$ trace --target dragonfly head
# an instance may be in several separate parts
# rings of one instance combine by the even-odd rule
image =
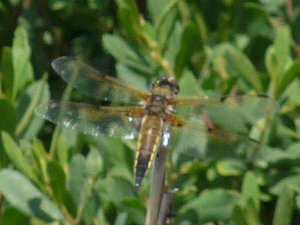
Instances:
[[[174,97],[178,95],[179,91],[179,86],[175,78],[171,77],[163,76],[164,77],[160,77],[155,80],[152,85],[152,92],[153,94],[162,95],[166,97]]]

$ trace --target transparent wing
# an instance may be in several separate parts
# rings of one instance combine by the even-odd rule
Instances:
[[[147,99],[149,95],[148,93],[131,86],[127,85],[112,77],[100,74],[99,72],[86,64],[74,59],[66,57],[60,57],[52,61],[52,67],[64,80],[77,89],[81,92],[94,98],[98,99],[115,101],[124,102],[135,104],[140,104],[141,100]]]
[[[83,133],[97,136],[102,135],[112,137],[121,137],[127,139],[132,139],[136,137],[140,123],[141,117],[143,113],[143,108],[135,107],[100,107],[79,103],[69,102],[65,103],[61,103],[57,101],[52,101],[36,107],[36,112],[46,119],[54,123],[68,128],[75,129]]]
[[[179,98],[170,100],[171,105],[175,106],[175,113],[188,120],[199,120],[203,122],[210,128],[220,127],[228,129],[233,132],[246,133],[252,125],[259,119],[267,116],[273,113],[277,110],[277,103],[268,97],[261,95],[244,95],[246,96],[228,97],[230,96],[222,97],[211,97],[205,96],[201,97]]]
[[[172,150],[178,153],[193,157],[191,159],[204,157],[204,155],[206,159],[209,155],[212,155],[214,159],[218,157],[223,158],[227,156],[233,157],[234,151],[239,151],[237,153],[245,153],[243,152],[239,152],[241,148],[246,147],[259,147],[258,141],[249,138],[247,133],[234,133],[226,128],[222,128],[218,127],[210,128],[206,125],[204,121],[199,121],[201,120],[191,118],[187,120],[174,115],[168,115],[167,120],[171,125],[169,129],[170,136],[169,147]]]

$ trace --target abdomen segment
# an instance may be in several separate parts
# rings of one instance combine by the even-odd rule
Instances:
[[[135,162],[135,187],[139,187],[147,171],[151,166],[154,157],[157,151],[161,141],[162,132],[162,128],[163,122],[159,117],[154,116],[150,116],[146,115],[142,122],[138,139],[138,145]]]

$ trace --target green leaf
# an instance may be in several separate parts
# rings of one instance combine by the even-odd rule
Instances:
[[[57,147],[57,154],[58,160],[61,165],[64,169],[66,169],[68,165],[68,156],[69,150],[67,142],[67,137],[65,135],[61,134],[60,134],[58,138]]]
[[[277,69],[278,63],[278,59],[276,58],[275,49],[273,45],[272,45],[266,50],[265,57],[265,64],[267,68],[268,72],[273,79],[276,80],[278,76],[277,74],[278,72],[278,67]]]
[[[9,207],[5,209],[1,216],[0,225],[20,225],[20,224],[24,225],[28,225],[30,224],[29,217],[26,216],[16,209],[16,208]]]
[[[280,98],[284,91],[286,91],[288,87],[294,80],[300,76],[300,61],[298,60],[293,63],[281,77],[280,81],[278,83],[276,88],[275,95],[276,99]]]
[[[236,225],[260,225],[259,212],[256,207],[254,202],[253,199],[248,199],[247,201],[246,199],[246,204],[240,204],[234,207],[232,218],[233,224]]]
[[[28,34],[25,28],[21,26],[20,26],[16,28],[13,44],[12,51],[13,69],[14,73],[13,92],[13,98],[15,98],[17,94],[17,93],[20,89],[24,88],[27,83],[33,80],[33,72],[32,67],[30,62],[31,50],[29,45]]]
[[[178,213],[180,217],[189,218],[190,221],[203,222],[222,220],[227,220],[230,218],[233,211],[233,206],[239,202],[240,198],[235,194],[229,192],[222,189],[214,189],[212,190],[207,190],[203,192],[197,197],[192,200],[181,208]]]
[[[279,163],[284,162],[289,163],[289,161],[293,161],[298,160],[300,159],[300,150],[299,152],[300,147],[300,143],[298,142],[295,143],[290,145],[287,150],[283,150],[269,147],[265,147],[264,151],[258,153],[257,158],[259,160],[261,160],[270,163]]]
[[[300,209],[300,195],[297,195],[296,200],[296,204],[299,211]]]
[[[98,175],[102,170],[103,172],[103,160],[97,149],[93,148],[92,147],[87,157],[86,161],[87,171],[89,175],[90,176],[94,176]]]
[[[2,139],[5,150],[10,160],[14,163],[17,168],[21,170],[24,174],[36,183],[38,184],[40,183],[35,173],[34,172],[32,167],[28,161],[23,154],[20,148],[10,136],[10,135],[5,132],[2,132]]]
[[[183,153],[187,155],[200,157],[204,155],[206,151],[207,140],[205,134],[198,130],[193,130],[193,133],[187,126],[182,128],[174,131],[172,139],[172,144],[174,147],[174,152]],[[199,95],[202,93],[199,86],[197,81],[191,72],[186,70],[183,75],[179,81],[180,91],[180,96],[188,96]],[[190,108],[181,107],[181,109],[177,111],[178,115],[185,117],[190,116]],[[191,121],[195,121],[200,122],[197,118],[192,117],[187,119]],[[180,156],[179,160],[182,158]]]
[[[114,223],[114,225],[126,225],[127,223],[128,214],[126,213],[122,213],[118,215]]]
[[[66,193],[66,188],[65,190],[66,184],[66,177],[62,167],[61,166],[57,161],[52,160],[47,162],[47,171],[50,183],[51,188],[53,193],[53,195],[57,202],[63,204],[65,199]]]
[[[139,21],[140,17],[137,6],[135,2],[136,1],[130,0],[118,0],[116,1],[119,7],[119,10],[126,8],[130,13],[130,18],[129,18],[132,23],[137,23]],[[124,23],[123,25],[125,25]]]
[[[124,65],[117,62],[116,69],[118,76],[118,78],[122,81],[129,84],[141,89],[141,90],[148,91],[149,91],[149,86],[147,80],[149,80],[146,76],[149,74],[142,74],[142,73]]]
[[[274,41],[275,53],[277,57],[278,61],[281,65],[285,65],[290,56],[290,52],[291,36],[290,29],[288,26],[284,25],[282,26],[278,26],[276,32],[276,36]],[[284,68],[283,66],[282,70]]]
[[[47,166],[48,156],[48,155],[44,147],[42,142],[38,139],[34,139],[31,147],[30,148],[33,156],[37,165],[38,170],[40,175],[44,181],[48,182]]]
[[[100,181],[97,189],[100,190],[104,190],[100,192],[102,194],[101,198],[107,201],[113,202],[116,205],[120,206],[124,203],[121,203],[126,199],[135,197],[136,193],[134,188],[132,184],[132,182],[130,182],[121,177],[116,176],[110,177],[109,177],[101,182]]]
[[[223,176],[236,176],[242,174],[245,169],[245,165],[241,161],[235,160],[222,160],[217,162],[216,168],[219,174]]]
[[[179,96],[187,96],[200,95],[204,93],[200,91],[202,90],[200,88],[199,82],[193,75],[190,71],[186,70],[183,75],[180,79],[179,81],[180,91]]]
[[[257,178],[254,173],[250,172],[247,172],[244,177],[242,188],[242,193],[245,199],[247,200],[251,200],[253,201],[256,212],[258,213],[260,208],[260,191],[258,183]]]
[[[94,219],[97,214],[98,211],[101,207],[101,203],[102,203],[100,199],[99,194],[94,188],[94,186],[89,186],[87,185],[85,189],[82,190],[82,192],[86,192],[85,195],[84,199],[82,199],[82,206],[81,204],[78,208],[79,211],[79,208],[83,207],[82,218],[82,219],[85,223],[86,224],[93,224]]]
[[[70,176],[68,184],[68,189],[70,192],[74,201],[77,206],[78,207],[81,201],[83,191],[87,182],[88,178],[88,174],[85,160],[83,156],[78,154],[73,157],[70,164],[69,169]]]
[[[276,34],[275,39],[273,45],[272,45],[267,49],[265,57],[265,63],[268,71],[274,82],[278,85],[280,85],[280,80],[284,79],[284,72],[290,60],[291,37],[290,30],[288,26],[277,26],[276,29]]]
[[[99,209],[97,213],[97,216],[96,221],[100,224],[108,225],[109,224],[106,219],[105,216],[104,211],[103,209]]]
[[[169,1],[169,3],[164,10],[163,15],[162,13],[158,19],[155,29],[156,37],[156,39],[159,45],[159,49],[163,52],[167,47],[169,43],[170,38],[172,38],[172,34],[174,31],[174,27],[176,23],[177,12],[175,8],[173,7],[176,5],[172,4],[177,2],[177,0],[171,0],[173,1]],[[177,45],[172,47],[177,48]]]
[[[4,47],[2,51],[2,74],[1,78],[0,83],[2,85],[3,93],[10,98],[12,97],[13,89],[13,84],[14,80],[13,76],[13,70],[12,53],[11,48],[5,47]]]
[[[199,50],[201,43],[199,40],[200,38],[201,40],[197,25],[194,23],[188,23],[183,29],[181,38],[180,42],[180,48],[177,55],[176,56],[175,70],[175,74],[180,77],[184,69],[190,61],[191,57],[194,52]]]
[[[247,216],[245,211],[244,207],[243,207],[240,205],[235,205],[233,209],[232,218],[231,218],[233,222],[233,225],[248,225],[247,219],[246,216]]]
[[[114,175],[115,176],[122,177],[126,179],[131,182],[133,181],[132,175],[133,165],[133,150],[124,146],[123,142],[118,139],[112,139],[114,138],[109,139],[104,137],[99,137],[101,138],[97,138],[99,142],[101,156],[105,159],[104,162],[106,167],[107,165],[110,169],[110,173]],[[133,144],[132,141],[131,144]],[[113,145],[113,150],[112,148]]]
[[[167,60],[172,68],[175,68],[176,62],[176,57],[181,47],[181,43],[182,29],[183,29],[181,23],[177,22],[174,25],[167,42],[166,42],[165,46],[160,46],[164,49],[165,49],[163,56],[163,58]]]
[[[290,189],[295,191],[299,191],[300,189],[300,175],[296,175],[298,174],[294,175],[291,175],[278,181],[275,185],[271,187],[271,193],[278,195],[283,191],[281,190],[283,190],[288,187]]]
[[[120,63],[125,65],[131,67],[136,70],[146,74],[152,74],[153,72],[148,63],[143,59],[143,55],[139,55],[135,49],[118,36],[114,35],[104,35],[103,38],[103,44],[105,48],[109,51],[109,53],[113,55]]]
[[[11,135],[14,134],[16,125],[16,113],[13,106],[8,100],[0,98],[0,131],[2,130],[7,132],[11,134]]]
[[[118,7],[118,18],[122,25],[122,29],[127,35],[129,39],[130,39],[139,46],[144,47],[145,47],[145,35],[143,27],[143,22],[141,22],[141,19],[135,1],[131,0],[127,0],[127,1],[123,0],[119,0],[117,1]]]
[[[147,4],[149,12],[151,18],[154,23],[157,23],[160,16],[167,5],[169,1],[167,0],[147,0]]]
[[[169,0],[171,1],[167,1],[165,6],[163,8],[159,14],[157,19],[156,26],[158,28],[162,28],[164,26],[167,21],[173,22],[171,18],[174,18],[172,14],[175,10],[174,9],[178,2],[178,0]],[[172,15],[171,16],[171,17],[168,16]],[[156,30],[159,31],[159,29]]]
[[[44,119],[34,113],[35,107],[41,103],[49,101],[50,95],[49,87],[45,80],[41,80],[33,83],[27,88],[25,90],[18,99],[17,107],[18,117],[18,125],[16,131],[16,136],[21,136],[19,137],[26,140],[30,140],[36,136],[39,131],[44,123]]]
[[[282,188],[279,195],[276,205],[273,221],[273,225],[290,225],[292,220],[292,216],[294,203],[294,191],[287,186],[284,187],[286,188]]]
[[[246,55],[237,49],[232,47],[229,47],[226,55],[223,56],[227,58],[228,66],[231,67],[231,70],[234,70],[238,77],[242,79],[252,88],[253,88],[260,93],[263,93],[263,88],[258,74],[255,68],[251,62],[246,56]]]
[[[0,189],[3,194],[8,202],[15,207],[26,214],[46,221],[59,220],[63,220],[64,217],[56,205],[53,203],[43,194],[28,180],[20,173],[14,170],[8,169],[0,171]]]
[[[99,156],[96,156],[96,150],[92,150],[93,153],[89,153],[88,159],[85,160],[83,156],[78,154],[73,157],[71,162],[69,171],[70,171],[69,185],[69,190],[75,203],[77,207],[77,215],[80,214],[82,215],[82,219],[88,224],[92,224],[94,216],[96,215],[101,203],[98,192],[95,189],[96,182],[98,181],[99,170],[101,169],[101,165],[96,165],[99,161]],[[94,156],[96,158],[90,158]]]

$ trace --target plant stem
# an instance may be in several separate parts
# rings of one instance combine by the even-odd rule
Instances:
[[[178,190],[179,189],[175,188],[174,189],[166,191],[163,196],[163,198],[160,211],[157,225],[166,225],[170,223],[170,220],[174,215],[175,200],[176,194]]]
[[[161,206],[162,198],[165,187],[164,183],[165,177],[165,166],[167,155],[168,149],[162,146],[159,152],[156,157],[153,168],[153,174],[151,183],[150,194],[149,198],[147,214],[146,219],[146,225],[157,225],[157,223]]]

